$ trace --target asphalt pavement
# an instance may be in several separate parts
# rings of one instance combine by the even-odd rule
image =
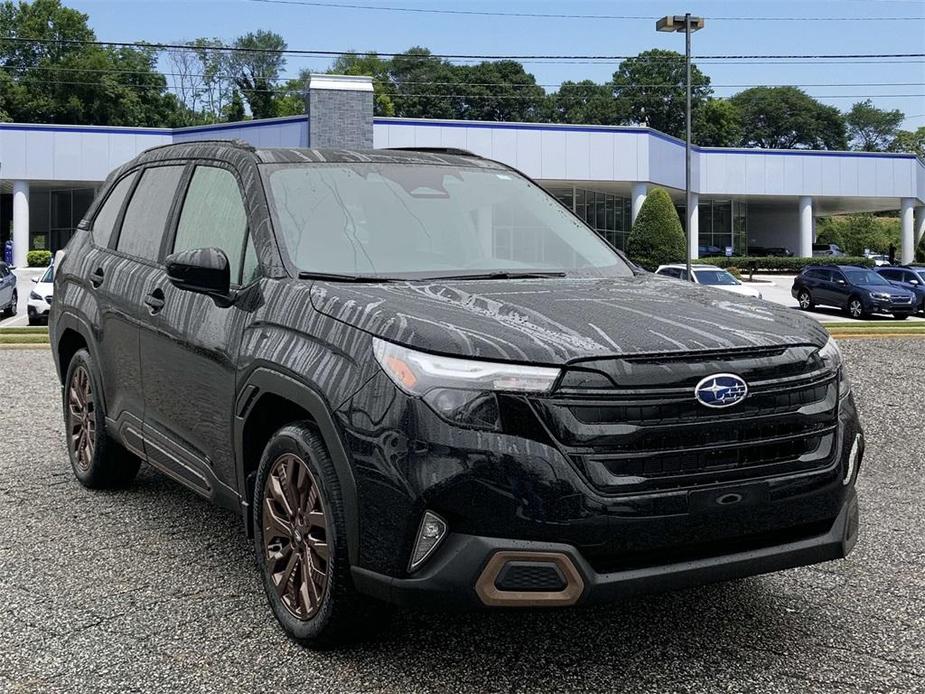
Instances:
[[[868,452],[860,477],[861,538],[855,552],[846,560],[749,579],[631,600],[607,607],[544,612],[400,613],[385,636],[343,651],[317,653],[295,646],[277,627],[265,603],[252,555],[236,515],[214,507],[146,466],[134,486],[121,492],[89,492],[73,480],[66,456],[58,390],[48,349],[0,350],[0,608],[0,692],[451,692],[455,694],[499,692],[925,692],[925,375],[922,358],[925,342],[909,339],[848,341],[844,345],[867,434]]]

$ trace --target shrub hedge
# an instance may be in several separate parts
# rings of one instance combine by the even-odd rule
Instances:
[[[27,263],[29,267],[42,267],[47,266],[51,263],[52,257],[52,253],[47,250],[33,250],[27,252]]]
[[[875,267],[874,261],[868,258],[847,256],[839,257],[830,256],[805,258],[801,257],[751,257],[736,256],[732,257],[712,257],[702,258],[697,262],[703,262],[727,269],[731,267],[738,268],[740,272],[746,273],[753,267],[758,270],[785,272],[798,272],[808,265],[858,265],[866,267]]]
[[[649,271],[654,271],[660,265],[676,262],[684,258],[686,253],[685,238],[678,215],[668,193],[662,188],[653,188],[648,194],[627,238],[626,247],[627,255],[635,262]]]

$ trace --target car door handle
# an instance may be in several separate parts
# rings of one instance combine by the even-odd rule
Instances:
[[[94,270],[89,277],[89,280],[92,286],[96,288],[100,287],[104,280],[105,276],[103,269],[99,267]]]
[[[163,291],[159,288],[154,290],[145,297],[144,302],[149,308],[151,313],[154,314],[158,313],[165,306],[165,300]]]

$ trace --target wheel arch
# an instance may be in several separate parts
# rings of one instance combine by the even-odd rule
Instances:
[[[235,424],[234,428],[238,490],[241,498],[246,532],[252,537],[254,516],[252,505],[254,480],[263,450],[270,436],[283,426],[299,421],[308,420],[314,425],[324,442],[333,462],[340,486],[343,500],[349,559],[352,565],[356,565],[359,551],[359,531],[357,489],[352,467],[339,429],[332,416],[330,406],[324,397],[304,382],[290,375],[264,367],[259,367],[252,372],[240,389],[235,408]]]

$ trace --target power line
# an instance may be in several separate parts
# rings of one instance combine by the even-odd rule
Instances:
[[[382,11],[387,12],[465,16],[511,17],[516,18],[622,20],[629,21],[655,21],[659,17],[651,16],[629,15],[547,13],[525,12],[507,12],[386,6],[346,3],[323,2],[311,0],[247,0],[258,3],[316,7],[337,9]],[[821,16],[799,17],[792,16],[770,17],[738,16],[706,16],[709,21],[809,21],[817,22],[886,21],[925,21],[924,16],[897,16],[885,17],[881,16],[869,17]]]
[[[176,77],[201,79],[206,78],[232,80],[234,75],[222,73],[206,74],[201,73],[159,72],[113,68],[78,68],[55,66],[31,66],[21,67],[0,65],[0,70],[15,71],[27,73],[32,71],[130,75]],[[925,82],[825,82],[769,84],[765,83],[711,83],[707,85],[695,85],[713,88],[747,88],[759,86],[768,87],[888,87],[925,86]],[[461,86],[527,88],[538,87],[551,88],[561,88],[566,83],[526,83],[492,82],[448,81],[401,80],[398,85]],[[678,89],[684,87],[681,83],[628,83],[619,85],[621,87]],[[280,77],[267,80],[273,82],[286,82],[298,78]],[[575,81],[570,81],[569,86],[576,87],[587,86]],[[606,86],[610,83],[594,83],[598,86]],[[397,83],[387,82],[392,85]]]
[[[354,51],[317,50],[301,49],[267,49],[231,46],[211,47],[206,48],[184,44],[88,40],[68,39],[29,39],[17,37],[0,38],[0,42],[5,41],[24,43],[129,47],[144,49],[168,50],[205,51],[240,53],[302,55],[328,57],[337,57],[361,55]],[[429,54],[420,56],[413,54],[389,52],[370,52],[381,57],[397,57],[429,59],[510,60],[568,60],[619,61],[640,57],[636,55],[554,55]],[[713,55],[693,56],[698,60],[740,60],[753,59],[770,60],[889,59],[925,58],[925,53],[847,53],[843,54],[785,54],[779,55],[765,54]],[[674,57],[659,58],[651,56],[647,61],[675,60]]]

